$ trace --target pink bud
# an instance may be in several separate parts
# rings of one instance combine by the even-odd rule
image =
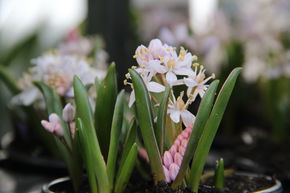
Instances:
[[[181,141],[180,139],[179,141],[178,137],[174,142],[174,146],[175,145],[179,146]]]
[[[75,114],[75,110],[74,106],[73,106],[69,103],[67,104],[66,105],[63,110],[62,113],[63,120],[66,122],[72,122],[74,120]]]
[[[179,171],[179,166],[177,164],[173,163],[172,163],[169,168],[169,175],[171,180],[174,181]]]
[[[174,163],[173,162],[173,158],[171,154],[170,155],[169,151],[165,151],[163,157],[163,162],[165,166],[165,167],[169,168],[170,164]]]
[[[147,161],[148,162],[149,162],[149,158],[147,152],[144,148],[138,148],[138,153],[140,156],[141,157]]]
[[[72,137],[74,137],[75,131],[75,122],[72,122],[68,125],[70,126],[70,130]]]
[[[183,133],[181,135],[186,139],[190,138],[189,137],[189,133],[185,130],[181,132]]]
[[[186,132],[191,133],[192,129],[192,127],[187,127],[185,130]]]
[[[176,138],[180,141],[182,141],[183,137],[184,136],[180,135]]]
[[[177,151],[178,147],[177,149],[178,146],[175,144],[170,148],[169,152],[171,153],[172,157],[174,156]]]
[[[53,133],[54,129],[52,124],[49,122],[45,120],[42,120],[41,123],[42,125],[48,132]]]
[[[59,123],[60,122],[59,119],[58,115],[55,113],[53,113],[49,115],[49,122],[52,123]]]
[[[178,151],[182,156],[184,156],[186,148],[182,146],[179,146]]]
[[[181,165],[183,158],[180,153],[176,153],[174,157],[174,163],[178,165],[178,166],[182,166]]]
[[[182,140],[181,145],[181,146],[186,147],[188,143],[188,140],[184,140],[186,139]]]
[[[61,125],[59,124],[55,124],[55,129],[54,130],[55,134],[59,137],[63,137],[64,135],[64,131]]]
[[[166,182],[169,183],[170,183],[170,178],[169,171],[164,165],[163,168],[166,179]]]

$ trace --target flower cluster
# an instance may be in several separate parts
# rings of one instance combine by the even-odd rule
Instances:
[[[175,140],[173,144],[169,150],[164,152],[163,157],[163,167],[165,176],[168,183],[174,181],[178,173],[183,159],[190,135],[192,131],[192,127],[187,127],[186,129],[182,131],[182,132]]]
[[[164,91],[166,85],[170,85],[171,89],[175,86],[184,85],[188,88],[186,93],[188,99],[185,103],[183,100],[183,92],[176,100],[172,91],[172,96],[170,100],[170,104],[167,111],[170,115],[173,122],[177,123],[180,121],[180,117],[186,127],[192,125],[194,120],[194,115],[187,110],[188,106],[195,100],[198,95],[202,98],[208,86],[207,83],[209,80],[214,78],[214,74],[207,78],[205,75],[205,70],[203,66],[196,63],[197,59],[197,56],[193,55],[182,47],[179,50],[179,54],[176,49],[176,48],[163,43],[158,39],[153,39],[146,48],[143,44],[137,48],[134,57],[137,61],[138,67],[135,66],[131,67],[138,72],[142,78],[149,92],[156,93],[160,93]],[[129,107],[135,102],[135,96],[134,89],[131,83],[127,81],[131,79],[130,74],[126,74],[126,79],[123,84],[129,84],[133,89],[130,96]]]
[[[71,34],[72,37],[68,40],[60,45],[58,49],[47,53],[37,58],[30,60],[35,65],[28,70],[29,71],[24,73],[23,77],[19,80],[18,84],[22,91],[21,93],[15,96],[12,100],[13,104],[27,105],[31,105],[35,102],[42,102],[42,95],[34,85],[33,82],[42,82],[55,89],[58,94],[63,97],[68,98],[73,97],[72,81],[75,74],[82,80],[85,85],[93,84],[96,78],[103,79],[106,73],[106,69],[103,67],[104,61],[104,54],[101,49],[100,54],[96,53],[96,59],[100,59],[100,62],[96,61],[97,65],[91,65],[91,60],[87,56],[88,52],[92,49],[88,47],[83,49],[82,47],[87,47],[85,46],[79,46],[80,42],[87,41],[87,39],[82,41]]]

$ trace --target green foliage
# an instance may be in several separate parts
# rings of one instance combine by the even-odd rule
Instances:
[[[222,158],[218,161],[217,159],[215,172],[214,179],[214,184],[215,188],[219,189],[223,189],[224,187],[224,162]]]
[[[200,139],[197,146],[192,163],[190,174],[189,182],[189,186],[191,187],[193,192],[197,192],[201,175],[205,164],[206,159],[218,128],[222,118],[228,102],[234,87],[237,78],[242,68],[236,68],[231,72],[220,91],[218,96],[216,100],[211,113],[205,125],[204,130]]]
[[[117,83],[116,74],[115,63],[112,63],[109,68],[108,73],[104,80],[102,82],[98,83],[96,87],[97,91],[97,96],[95,110],[95,127],[97,131],[97,133],[99,137],[101,150],[105,158],[107,157],[110,141],[111,126],[112,122],[113,115],[117,94]]]
[[[166,181],[165,180],[161,157],[157,142],[154,131],[155,131],[153,121],[153,114],[151,106],[152,104],[150,100],[147,88],[139,74],[135,71],[130,69],[129,72],[131,76],[133,84],[135,95],[136,101],[135,106],[136,104],[136,112],[138,121],[140,126],[143,139],[145,146],[150,162],[151,170],[153,174],[155,183],[162,180]]]

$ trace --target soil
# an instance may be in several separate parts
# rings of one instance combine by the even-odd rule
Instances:
[[[225,188],[221,190],[216,189],[212,187],[213,185],[213,179],[212,177],[207,180],[200,186],[199,193],[248,193],[257,191],[269,188],[275,184],[275,182],[274,178],[262,176],[255,177],[257,176],[250,176],[240,175],[232,174],[234,175],[226,176],[225,179]]]
[[[279,144],[276,144],[270,141],[267,134],[260,131],[255,131],[254,133],[250,133],[253,139],[253,143],[247,144],[240,138],[236,138],[231,141],[227,143],[220,143],[212,149],[216,149],[218,157],[223,157],[228,166],[234,166],[237,170],[242,171],[240,170],[256,173],[260,173],[272,176],[276,176],[282,183],[285,190],[290,190],[290,156],[289,152],[290,146],[290,142],[289,140]]]

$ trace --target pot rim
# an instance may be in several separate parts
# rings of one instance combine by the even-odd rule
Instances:
[[[47,193],[56,193],[51,191],[50,192],[49,188],[54,185],[59,183],[69,181],[70,179],[68,176],[67,177],[63,177],[55,179],[51,181],[47,184],[43,185],[42,190],[42,192]]]

